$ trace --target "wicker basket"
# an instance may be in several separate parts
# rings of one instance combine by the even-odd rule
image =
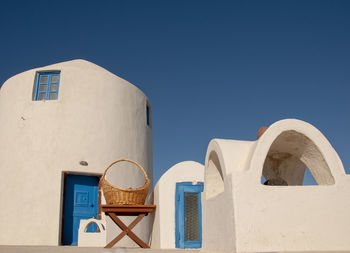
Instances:
[[[106,200],[107,204],[117,204],[121,205],[134,204],[139,204],[143,205],[149,190],[150,180],[142,166],[135,162],[127,159],[121,159],[115,161],[108,166],[105,170],[100,180],[100,187],[102,188],[104,196]],[[141,170],[144,175],[145,179],[145,183],[142,187],[136,188],[131,188],[125,189],[117,187],[111,184],[106,180],[105,176],[109,168],[115,164],[124,161],[129,162],[134,164]]]

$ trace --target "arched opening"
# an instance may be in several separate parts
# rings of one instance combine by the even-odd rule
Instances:
[[[315,143],[305,135],[293,130],[287,130],[289,131],[282,132],[274,141],[271,145],[264,163],[262,175],[266,180],[265,185],[303,185],[305,173],[308,170],[318,185],[330,185],[334,184],[334,178],[331,173],[330,169],[321,152]]]
[[[89,222],[86,226],[84,230],[84,232],[91,233],[101,232],[101,230],[99,226],[94,221],[90,221],[92,222]],[[103,224],[100,224],[103,230],[105,230],[105,228]]]
[[[205,171],[205,185],[206,199],[209,199],[214,197],[223,192],[224,192],[224,185],[222,169],[219,160],[217,153],[214,151],[212,151],[209,156],[207,169]]]

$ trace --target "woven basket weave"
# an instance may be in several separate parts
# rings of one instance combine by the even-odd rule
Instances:
[[[106,168],[100,180],[100,187],[102,188],[104,196],[106,200],[107,204],[117,204],[121,205],[134,204],[139,204],[143,205],[149,190],[150,180],[142,166],[135,162],[127,159],[121,159],[113,162]],[[106,180],[105,176],[108,170],[115,164],[124,161],[129,162],[135,164],[142,172],[145,178],[145,182],[143,186],[138,188],[130,188],[126,189],[117,187],[111,184]]]

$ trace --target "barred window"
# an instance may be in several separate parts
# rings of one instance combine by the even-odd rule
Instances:
[[[60,80],[60,72],[39,72],[37,75],[37,80],[35,90],[34,100],[56,100],[58,97],[59,86]]]

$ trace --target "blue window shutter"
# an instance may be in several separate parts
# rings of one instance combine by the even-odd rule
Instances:
[[[201,197],[201,193],[203,190],[203,184],[204,183],[200,182],[194,185],[190,182],[182,182],[176,184],[175,209],[175,232],[176,248],[201,248],[202,240],[202,230]]]
[[[184,196],[183,188],[178,182],[176,185],[175,210],[175,237],[176,241],[175,244],[176,248],[184,248],[183,229],[184,226],[183,221],[184,220],[183,213],[184,206],[183,205],[183,194]]]

